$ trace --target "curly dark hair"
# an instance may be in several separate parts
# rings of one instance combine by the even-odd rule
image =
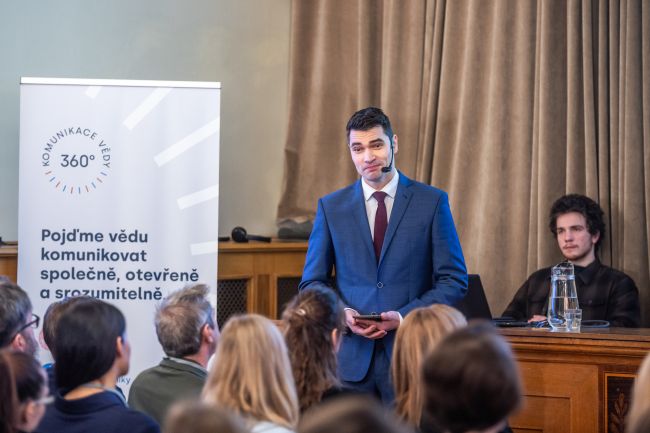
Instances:
[[[604,213],[601,207],[593,200],[586,196],[578,194],[570,194],[561,197],[554,202],[551,208],[549,216],[549,227],[552,233],[557,236],[556,225],[558,217],[566,213],[575,212],[582,214],[586,218],[588,232],[592,235],[600,234],[599,238],[595,246],[597,252],[605,236],[605,232],[606,228],[604,220]]]
[[[393,130],[389,118],[380,108],[374,107],[367,107],[354,113],[349,120],[346,126],[346,135],[349,140],[351,130],[366,131],[380,125],[392,143],[393,137]]]
[[[287,306],[282,316],[285,328],[284,334],[288,349],[296,386],[301,411],[305,411],[312,405],[320,401],[324,392],[340,384],[337,372],[337,361],[332,338],[332,332],[335,328],[341,337],[345,327],[344,311],[343,306],[336,293],[324,285],[313,285],[299,292]]]

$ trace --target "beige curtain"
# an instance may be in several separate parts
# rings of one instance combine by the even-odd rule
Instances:
[[[607,214],[607,235],[600,256],[603,261],[630,274],[640,287],[644,317],[648,319],[649,282],[650,202],[646,186],[650,185],[650,5],[647,1],[527,0],[293,0],[289,128],[287,140],[284,190],[278,212],[279,219],[313,217],[318,198],[357,179],[346,146],[344,127],[351,113],[367,105],[378,105],[387,112],[400,139],[400,151],[396,159],[398,168],[412,178],[447,190],[470,273],[481,274],[494,315],[500,314],[528,273],[562,259],[548,227],[548,209],[556,198],[568,192],[584,193],[598,201]]]

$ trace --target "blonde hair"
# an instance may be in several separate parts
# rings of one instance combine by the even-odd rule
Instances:
[[[628,416],[626,431],[633,432],[639,432],[643,431],[641,426],[644,422],[647,423],[647,418],[650,411],[650,354],[645,357],[640,367],[634,383],[630,410]]]
[[[424,401],[424,390],[422,382],[422,364],[425,357],[446,335],[457,329],[467,325],[467,321],[461,312],[452,307],[441,304],[434,305],[413,310],[404,319],[397,331],[394,346],[391,371],[396,397],[396,412],[398,416],[413,426],[419,426],[421,419]]]
[[[281,332],[270,320],[259,315],[252,314],[232,317],[225,325],[217,349],[214,361],[202,394],[205,401],[227,409],[237,413],[252,423],[256,421],[269,421],[292,429],[296,426],[299,414],[297,396],[286,346]]]

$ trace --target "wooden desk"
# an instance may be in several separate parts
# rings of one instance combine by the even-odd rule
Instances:
[[[620,328],[584,330],[580,333],[555,333],[548,330],[506,328],[500,331],[512,345],[521,370],[524,387],[525,401],[522,411],[509,421],[515,432],[576,433],[611,432],[623,433],[623,420],[629,408],[631,387],[639,365],[650,350],[650,329],[626,329]]]

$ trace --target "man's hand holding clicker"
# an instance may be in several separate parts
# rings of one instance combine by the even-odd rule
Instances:
[[[398,312],[394,311],[390,311],[381,313],[381,321],[364,320],[355,318],[358,314],[355,310],[349,309],[345,309],[346,321],[348,326],[352,332],[370,339],[376,339],[384,337],[388,331],[393,330],[398,328],[401,322],[401,318]]]
[[[350,308],[345,308],[346,324],[353,333],[370,339],[378,339],[383,337],[387,334],[386,330],[379,328],[382,322],[354,319],[360,313]]]

